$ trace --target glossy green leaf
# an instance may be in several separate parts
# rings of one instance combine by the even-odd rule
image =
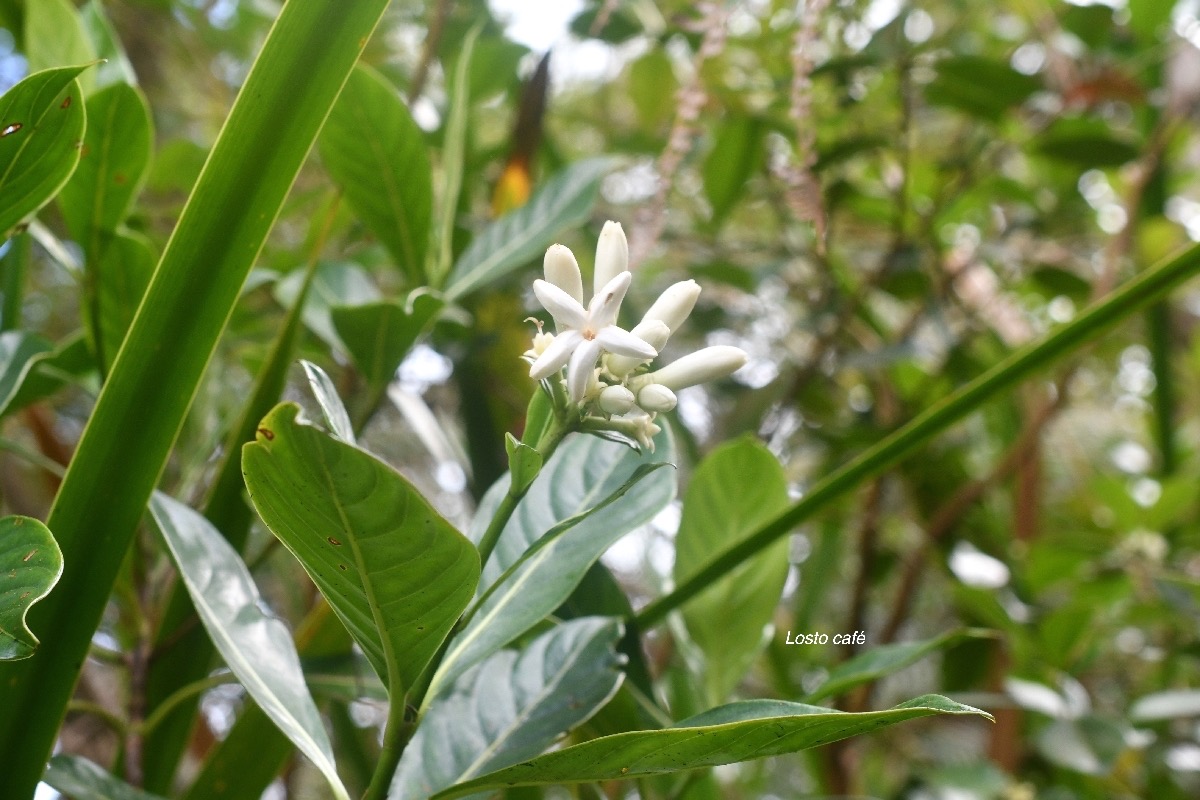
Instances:
[[[79,10],[79,19],[97,58],[102,61],[95,67],[95,82],[98,89],[119,83],[123,83],[136,86],[138,82],[132,66],[119,39],[117,33],[103,8],[101,0],[88,0]]]
[[[680,525],[676,540],[675,582],[683,582],[705,564],[712,554],[744,538],[788,503],[787,479],[777,459],[756,439],[745,437],[718,446],[696,469],[685,495]],[[710,703],[720,703],[730,695],[765,643],[765,629],[770,625],[789,570],[787,541],[780,540],[712,585],[682,608],[688,631],[704,656],[704,689]]]
[[[384,387],[394,378],[398,367],[422,333],[445,305],[437,295],[422,289],[411,294],[404,303],[387,302],[345,307],[336,307],[331,310],[331,319],[338,335],[370,387],[375,391]]]
[[[505,433],[505,444],[508,457],[510,480],[515,491],[519,493],[525,492],[539,473],[542,466],[542,455],[534,448],[518,440],[510,434]]]
[[[87,125],[81,157],[74,173],[59,194],[59,202],[71,234],[83,247],[88,260],[99,258],[102,235],[116,231],[127,215],[148,173],[153,145],[153,130],[147,103],[139,90],[124,83],[118,83],[94,93],[86,101]]]
[[[0,661],[29,658],[34,653],[39,643],[26,624],[26,615],[30,607],[49,594],[60,578],[63,568],[63,557],[55,540],[45,525],[35,519],[19,516],[0,517]]]
[[[260,423],[257,440],[243,448],[243,468],[253,503],[266,524],[296,556],[357,641],[394,697],[405,692],[418,677],[471,599],[479,578],[479,559],[474,546],[438,514],[411,484],[388,466],[367,453],[297,421],[298,406],[281,403]]]
[[[580,224],[588,218],[597,198],[601,180],[613,163],[608,159],[598,158],[572,164],[547,182],[531,197],[527,204],[501,217],[479,233],[458,259],[449,277],[445,293],[448,299],[453,300],[496,281],[541,255],[561,231]]]
[[[355,306],[379,302],[383,297],[367,271],[355,264],[340,262],[324,262],[319,265],[303,309],[303,321],[306,327],[334,349],[344,347],[336,331],[332,318],[332,309],[341,306]],[[305,277],[301,270],[288,275],[276,285],[274,294],[277,301],[285,307],[292,307],[299,296]]]
[[[351,74],[320,135],[319,144],[322,161],[359,217],[385,245],[412,285],[423,285],[432,207],[432,172],[423,134],[394,87],[373,70],[360,65]]]
[[[72,174],[79,160],[80,144],[85,128],[85,112],[79,86],[75,79],[85,68],[81,65],[47,70],[29,75],[0,98],[0,236],[4,236],[50,201]]]
[[[712,209],[711,223],[715,226],[719,226],[745,191],[747,182],[762,167],[766,154],[765,143],[766,125],[760,120],[741,115],[730,117],[723,121],[717,129],[711,149],[703,164],[702,172],[704,189]]]
[[[820,686],[804,699],[809,702],[844,693],[854,687],[877,680],[910,665],[931,654],[969,637],[984,638],[992,636],[989,630],[957,630],[945,633],[937,637],[923,641],[875,646],[833,668]]]
[[[501,648],[538,623],[563,603],[601,555],[622,536],[653,518],[675,495],[675,471],[658,468],[646,475],[646,469],[671,458],[672,448],[669,436],[659,434],[657,455],[639,454],[626,446],[583,434],[566,438],[539,474],[509,520],[484,571],[481,587],[488,588],[511,569],[497,589],[484,596],[465,629],[454,640],[433,683],[445,687],[466,669]],[[507,474],[484,495],[469,535],[478,542],[508,489],[510,478]]]
[[[9,760],[6,790],[16,797],[31,797],[53,746],[72,691],[130,543],[239,293],[334,100],[387,6],[386,0],[284,3],[245,80],[175,228],[119,357],[105,382],[48,519],[67,562],[59,589],[33,610],[32,624],[56,631],[34,657],[9,670],[0,687],[0,750]],[[82,112],[81,102],[69,106]]]
[[[44,777],[45,783],[74,800],[162,800],[161,796],[146,792],[132,786],[88,759],[78,755],[56,755],[49,761]]]
[[[94,62],[97,56],[73,3],[68,0],[37,0],[33,2],[25,1],[24,39],[29,71],[32,73],[48,69]],[[80,78],[80,83],[85,94],[90,94],[94,87],[95,75],[90,73]]]
[[[52,346],[34,334],[10,331],[0,335],[0,418],[51,395],[73,380],[77,380],[91,371],[95,365],[85,337],[81,331]],[[34,341],[21,344],[21,337],[31,337]]]
[[[533,640],[520,651],[502,649],[460,677],[451,690],[430,706],[402,760],[389,791],[389,800],[421,800],[444,788],[538,755],[558,738],[584,722],[611,697],[621,683],[620,660],[613,648],[622,631],[618,620],[590,616],[564,623]]]
[[[96,259],[88,265],[95,282],[92,313],[95,317],[94,334],[106,372],[114,362],[152,277],[158,259],[146,237],[126,231],[110,234],[102,234],[97,241]]]
[[[309,383],[310,389],[321,411],[327,427],[332,434],[350,444],[356,444],[356,439],[349,415],[332,381],[326,372],[318,366],[305,360],[300,360]]]
[[[769,700],[744,701],[716,708],[666,729],[615,734],[552,752],[434,794],[435,800],[446,800],[484,790],[511,786],[557,784],[623,779],[732,763],[794,752],[867,733],[893,724],[937,714],[990,716],[983,712],[936,695],[925,695],[886,711],[847,713],[809,705]]]
[[[348,793],[338,777],[331,746],[320,715],[308,690],[298,656],[286,624],[262,611],[263,599],[241,557],[203,515],[162,493],[154,494],[149,508],[177,567],[200,618],[221,656],[261,709],[319,769],[338,798],[348,800]]]

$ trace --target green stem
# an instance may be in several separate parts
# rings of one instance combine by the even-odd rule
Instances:
[[[1164,477],[1172,475],[1177,470],[1178,458],[1173,420],[1175,402],[1174,384],[1170,361],[1171,351],[1171,313],[1169,303],[1164,301],[1154,304],[1147,310],[1146,319],[1148,330],[1148,339],[1153,371],[1156,379],[1153,397],[1155,433],[1159,451],[1159,474]]]
[[[380,754],[372,780],[361,800],[385,800],[393,777],[404,750],[416,729],[417,723],[407,712],[407,707],[401,695],[401,699],[391,701]]]
[[[931,407],[829,475],[815,483],[807,495],[759,527],[753,534],[715,557],[709,564],[668,594],[647,606],[634,619],[643,631],[664,619],[667,614],[792,530],[834,500],[900,461],[915,449],[1003,391],[1011,388],[1039,369],[1095,337],[1114,324],[1152,302],[1200,271],[1200,246],[1194,246],[1170,260],[1155,265],[1047,337],[1017,351],[981,375]]]

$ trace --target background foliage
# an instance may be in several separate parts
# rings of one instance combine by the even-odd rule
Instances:
[[[736,343],[752,358],[732,380],[684,391],[671,427],[682,492],[592,565],[598,552],[568,554],[583,587],[549,604],[570,626],[501,633],[529,641],[520,665],[566,638],[592,653],[583,668],[600,711],[575,740],[654,724],[651,696],[679,720],[728,700],[771,697],[866,712],[933,690],[991,711],[998,721],[927,720],[813,751],[680,776],[582,786],[580,796],[824,796],[1028,798],[1193,797],[1200,788],[1199,560],[1196,291],[1186,287],[951,427],[886,473],[867,480],[641,638],[587,621],[597,597],[622,616],[695,573],[724,534],[731,540],[1015,349],[1051,332],[1199,234],[1200,3],[1147,0],[1125,4],[906,2],[584,2],[568,42],[543,66],[481,1],[389,4],[295,182],[241,290],[157,485],[199,509],[244,556],[266,605],[289,624],[330,741],[323,743],[351,794],[366,787],[376,755],[381,687],[339,626],[323,624],[312,581],[243,503],[240,471],[225,466],[282,393],[347,441],[357,439],[401,471],[452,523],[478,541],[471,512],[508,468],[504,432],[520,434],[533,385],[520,358],[532,334],[529,284],[550,241],[572,245],[588,275],[592,245],[604,219],[624,221],[638,275],[625,312],[635,319],[667,284],[693,276],[706,286],[698,308],[666,353]],[[0,78],[10,85],[34,70],[107,62],[41,74],[54,84],[20,115],[64,113],[37,131],[73,160],[56,135],[86,121],[78,169],[63,175],[9,153],[20,133],[2,136],[5,232],[17,224],[0,261],[0,514],[45,518],[103,379],[280,4],[267,0],[0,1]],[[158,795],[213,797],[322,796],[327,786],[237,686],[226,685],[156,526],[143,525],[123,559],[58,740],[107,770],[56,759],[55,786],[100,786],[109,771]],[[440,788],[471,774],[452,762],[421,770],[408,758],[404,786]],[[323,404],[312,401],[300,355],[333,379]],[[607,700],[616,652],[630,658],[625,688]],[[514,650],[491,651],[493,671],[520,669]],[[654,493],[670,471],[657,470],[632,492]],[[788,645],[790,637],[817,631],[829,644]],[[52,204],[18,204],[35,183]],[[470,698],[450,694],[438,702],[472,713]],[[438,751],[436,724],[412,745]],[[859,631],[866,641],[833,644],[832,636]]]

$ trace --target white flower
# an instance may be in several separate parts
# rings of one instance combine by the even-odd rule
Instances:
[[[719,379],[728,376],[745,365],[748,359],[747,354],[740,348],[722,345],[708,347],[687,355],[654,372],[637,376],[630,380],[628,385],[633,392],[639,393],[649,384],[658,384],[675,391],[702,383]]]
[[[632,410],[636,402],[635,397],[631,391],[622,385],[611,385],[602,390],[599,394],[597,404],[602,411],[608,414],[622,415]]]
[[[627,239],[620,224],[613,221],[606,221],[598,240],[594,273],[594,290],[598,295],[602,288],[617,275],[628,270],[629,252]]]
[[[632,329],[630,333],[660,351],[669,338],[670,330],[663,322],[656,320],[644,320]],[[647,359],[613,355],[607,358],[606,363],[607,371],[617,378],[623,378],[636,368],[647,361]]]
[[[691,313],[701,292],[701,288],[693,279],[676,283],[666,289],[643,316],[643,323],[654,321],[661,321],[673,332],[677,330]]]
[[[547,251],[544,258],[544,271],[546,280],[564,291],[582,305],[583,299],[582,277],[575,256],[569,248],[560,244],[553,244]]]
[[[594,296],[587,309],[575,298],[558,286],[545,280],[535,280],[533,289],[538,299],[551,314],[561,331],[531,366],[530,376],[536,380],[547,378],[566,365],[568,394],[574,403],[583,402],[598,360],[603,351],[645,360],[654,358],[658,351],[641,339],[615,325],[620,306],[632,279],[631,273],[624,271],[615,276]]]
[[[668,387],[655,383],[651,383],[642,388],[637,395],[637,404],[645,411],[654,413],[659,412],[669,412],[675,408],[678,401],[676,395]]]

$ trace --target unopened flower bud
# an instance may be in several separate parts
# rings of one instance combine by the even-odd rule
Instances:
[[[635,404],[635,398],[632,392],[624,386],[614,385],[606,388],[600,392],[597,402],[598,407],[607,414],[621,415],[631,410]]]
[[[702,383],[723,378],[735,372],[747,363],[748,355],[738,347],[722,345],[708,347],[687,355],[655,372],[636,377],[629,382],[630,388],[636,391],[652,383],[660,384],[675,391]]]
[[[656,350],[661,350],[669,338],[670,330],[665,324],[658,320],[642,321],[630,331],[632,335],[647,343]],[[618,378],[622,378],[638,366],[648,360],[634,357],[615,355],[610,355],[607,360],[607,368],[610,373]]]
[[[562,244],[553,244],[546,252],[544,259],[545,280],[561,289],[582,305],[583,297],[582,276],[576,259],[571,250]]]
[[[531,349],[527,351],[526,355],[536,358],[542,355],[554,340],[554,335],[550,333],[540,331],[533,337]]]
[[[629,251],[627,239],[620,224],[609,220],[604,226],[598,240],[594,274],[594,291],[598,294],[615,277],[629,268]]]
[[[668,412],[674,409],[678,402],[675,393],[665,386],[655,383],[651,383],[642,388],[637,395],[637,404],[644,410],[648,412]]]
[[[663,322],[672,332],[677,331],[693,310],[701,291],[701,287],[693,279],[676,283],[666,289],[652,305],[643,318],[643,322],[656,320]]]

